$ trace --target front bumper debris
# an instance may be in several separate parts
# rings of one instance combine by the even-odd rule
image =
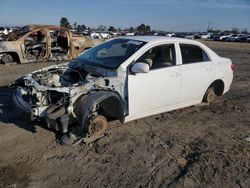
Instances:
[[[50,119],[47,117],[46,119],[47,127],[51,129],[55,129],[57,131],[61,131],[62,133],[66,133],[68,132],[69,116],[68,114],[64,114],[64,115],[56,119]]]
[[[35,119],[37,117],[41,117],[39,118],[45,119],[46,123],[48,128],[54,129],[57,131],[61,131],[62,133],[66,133],[68,132],[69,116],[66,112],[65,114],[65,110],[60,114],[52,114],[51,107],[53,110],[54,106],[55,105],[49,106],[38,107],[32,108],[32,107],[28,102],[24,100],[23,95],[24,95],[24,91],[20,88],[17,88],[13,95],[13,100],[14,104],[20,112],[25,113],[27,117],[28,116],[31,121]],[[50,114],[47,113],[50,112]],[[65,107],[60,107],[63,108]]]
[[[32,112],[33,112],[32,108],[27,102],[23,100],[22,96],[23,94],[21,89],[19,88],[14,92],[13,96],[13,100],[14,104],[18,109],[19,110],[24,113],[28,115],[32,121],[34,119],[33,116]]]

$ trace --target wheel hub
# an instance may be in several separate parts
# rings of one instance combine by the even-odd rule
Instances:
[[[88,132],[90,135],[99,134],[104,134],[105,130],[106,132],[107,126],[107,121],[105,117],[100,115],[96,115],[98,116],[93,116],[95,117],[91,118],[90,123],[88,128]]]

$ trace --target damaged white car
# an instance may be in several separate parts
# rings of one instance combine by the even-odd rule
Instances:
[[[221,96],[229,90],[233,77],[233,70],[234,66],[230,59],[221,57],[203,44],[199,42],[185,39],[153,36],[133,36],[129,37],[115,38],[90,49],[83,53],[74,61],[69,63],[53,66],[36,71],[21,78],[14,83],[17,88],[13,98],[17,107],[28,114],[31,119],[38,118],[44,120],[49,128],[65,133],[61,141],[66,144],[75,144],[84,139],[92,141],[104,135],[106,129],[109,121],[117,119],[123,123],[140,118],[197,104],[203,102],[212,102],[216,96]]]

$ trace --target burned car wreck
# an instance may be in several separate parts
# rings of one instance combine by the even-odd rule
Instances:
[[[48,25],[28,25],[16,30],[9,34],[4,36],[2,40],[0,40],[0,63],[4,64],[13,63],[41,62],[47,60],[58,61],[75,59],[79,54],[85,50],[90,48],[97,44],[101,43],[102,41],[98,39],[92,39],[87,36],[76,36],[68,29],[63,27]]]

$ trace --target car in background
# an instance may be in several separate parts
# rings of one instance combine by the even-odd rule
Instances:
[[[245,34],[244,34],[240,34],[236,37],[235,42],[246,42],[248,37],[250,36]]]
[[[13,31],[11,28],[5,27],[0,27],[0,36],[5,35],[7,35]]]
[[[217,33],[215,34],[214,34],[212,39],[214,40],[212,41],[220,41],[220,38],[224,35],[226,34],[223,33]]]
[[[248,35],[246,41],[246,42],[250,42],[250,35]]]
[[[22,28],[16,30],[12,32],[7,35],[3,35],[0,44],[0,63],[6,64],[9,63],[18,63],[33,62],[49,60],[59,61],[66,60],[70,60],[76,58],[79,54],[85,50],[90,48],[93,46],[102,42],[101,40],[94,40],[87,36],[73,36],[72,32],[69,29],[62,27],[47,25],[29,25]]]
[[[90,37],[94,39],[107,39],[111,38],[111,34],[110,34],[107,32],[94,32],[90,34]]]
[[[124,35],[129,36],[135,36],[135,33],[133,32],[128,32]]]
[[[188,34],[184,37],[187,39],[200,39],[201,37],[202,36],[198,33],[186,33]]]
[[[165,36],[171,37],[175,37],[177,35],[174,33],[169,33]]]
[[[220,41],[227,41],[228,38],[233,36],[235,34],[225,34],[220,37]]]
[[[226,41],[230,42],[234,42],[242,40],[244,36],[244,34],[235,34],[231,35],[231,36],[226,38]]]
[[[8,33],[8,29],[3,27],[0,27],[0,36],[3,35],[7,35]]]
[[[175,35],[175,37],[181,38],[185,38],[187,35],[187,33],[183,32],[176,32]]]
[[[201,33],[201,39],[213,39],[214,33]]]
[[[233,78],[233,71],[234,67],[230,59],[221,57],[205,45],[197,41],[171,37],[147,36],[129,36],[115,38],[107,41],[90,49],[83,53],[73,62],[52,66],[38,70],[24,76],[13,84],[17,88],[13,98],[14,102],[18,109],[19,109],[29,117],[44,120],[49,128],[59,131],[63,133],[62,142],[69,145],[79,143],[80,139],[85,139],[93,141],[103,136],[108,126],[108,122],[114,120],[119,120],[124,123],[141,118],[198,104],[202,102],[211,103],[218,97],[226,93],[230,88]]]

